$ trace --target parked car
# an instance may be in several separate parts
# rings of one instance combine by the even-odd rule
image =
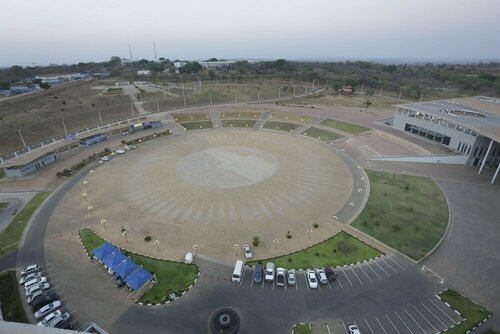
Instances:
[[[62,315],[62,312],[59,310],[57,310],[45,316],[43,320],[38,323],[38,326],[46,326],[57,317]]]
[[[46,305],[56,300],[58,300],[58,295],[55,293],[44,293],[34,298],[31,304],[31,305],[33,312],[35,312]]]
[[[25,267],[21,272],[21,276],[24,276],[32,273],[40,271],[39,270],[39,265],[35,264]]]
[[[70,317],[70,314],[66,312],[62,314],[53,319],[46,327],[55,328],[59,328],[59,327],[64,325]]]
[[[27,303],[31,305],[32,305],[35,300],[36,299],[41,296],[42,296],[46,294],[45,292],[40,290],[36,292],[31,295],[27,296]]]
[[[24,285],[27,282],[33,279],[35,279],[41,277],[42,274],[39,272],[36,272],[29,274],[21,278],[19,282],[20,285]]]
[[[50,288],[50,284],[48,283],[42,283],[34,285],[26,291],[26,295],[29,296],[34,294],[35,292],[40,291],[45,291],[49,289]]]
[[[247,259],[251,259],[253,256],[253,255],[249,246],[250,245],[244,245],[243,248],[246,260]]]
[[[102,161],[108,161],[111,159],[107,156],[104,156],[99,159]]]
[[[287,281],[288,285],[295,285],[296,283],[296,278],[295,269],[289,269],[287,272]]]
[[[349,328],[349,334],[361,334],[361,333],[356,325],[351,325],[347,328]]]
[[[25,291],[25,292],[30,289],[33,285],[38,285],[36,284],[44,283],[47,281],[45,277],[42,276],[42,277],[35,278],[25,283],[24,287]]]
[[[286,277],[285,269],[280,267],[276,269],[276,282],[277,286],[284,286],[285,284],[285,275]]]
[[[135,149],[138,147],[135,145],[131,145],[130,147],[131,149]]]
[[[314,289],[318,288],[318,285],[315,272],[313,271],[315,270],[307,270],[306,274],[309,287],[312,289]]]
[[[324,270],[322,269],[316,269],[316,274],[320,283],[324,285],[328,283],[328,280]]]
[[[131,147],[127,145],[126,144],[123,148],[124,150],[129,151],[131,150]]]
[[[266,268],[265,281],[272,282],[274,281],[275,269],[275,267],[273,263],[270,262],[266,264]]]
[[[261,265],[260,264],[256,264],[254,274],[254,278],[253,278],[255,283],[259,284],[262,282],[263,276],[263,269]]]
[[[120,149],[119,149],[115,152],[119,154],[123,154],[126,152],[124,150]]]
[[[325,273],[328,280],[332,282],[337,279],[337,276],[331,267],[327,267],[326,269],[325,267]]]
[[[56,300],[44,306],[37,311],[34,315],[36,319],[40,319],[53,312],[57,310],[62,304],[59,300]]]
[[[116,280],[115,286],[116,288],[120,288],[126,284],[124,280],[120,278]]]

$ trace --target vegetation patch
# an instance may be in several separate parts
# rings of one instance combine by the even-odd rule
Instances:
[[[291,113],[274,112],[270,117],[273,121],[283,121],[303,124],[304,123],[308,123],[315,119],[315,117],[313,116],[309,116],[292,113]]]
[[[221,112],[220,117],[220,118],[224,119],[225,118],[239,118],[258,119],[261,115],[261,113],[259,112]]]
[[[288,131],[292,131],[300,127],[300,125],[298,124],[289,123],[273,121],[266,121],[263,126],[264,128],[277,130]]]
[[[424,256],[435,246],[446,231],[448,220],[448,208],[446,200],[442,192],[435,182],[430,178],[366,170],[370,183],[370,197],[363,211],[357,219],[353,222],[353,226],[396,249],[416,260]]]
[[[0,202],[0,210],[3,209],[7,208],[9,205],[9,203],[4,202]]]
[[[0,273],[0,299],[1,309],[3,320],[12,322],[29,323],[23,309],[19,292],[18,288],[18,284],[15,270],[8,270]]]
[[[339,139],[344,138],[345,137],[337,133],[317,128],[313,127],[312,127],[308,129],[307,129],[301,133],[301,134],[320,140],[328,143]]]
[[[373,258],[384,254],[345,232],[340,232],[332,237],[320,243],[300,251],[279,257],[248,262],[249,265],[255,265],[256,263],[273,262],[276,267],[291,268],[299,269],[314,268],[333,267],[346,265]]]
[[[188,130],[205,129],[209,128],[213,128],[213,124],[212,121],[193,121],[195,122],[190,122],[178,123],[182,126]]]
[[[293,333],[291,334],[310,334],[311,332],[311,325],[306,323],[301,323],[303,324],[296,324],[293,328]]]
[[[2,169],[4,168],[0,169],[0,179],[6,176],[5,173],[4,169]]]
[[[255,125],[256,121],[257,120],[246,120],[240,119],[242,120],[236,119],[232,120],[223,120],[221,121],[222,125],[222,127],[234,127],[247,128],[251,128]]]
[[[209,120],[210,118],[210,114],[208,113],[174,113],[170,116],[177,122],[190,121]]]
[[[158,303],[166,301],[171,293],[175,293],[178,296],[192,285],[198,274],[198,267],[193,264],[186,264],[179,262],[160,260],[137,254],[121,249],[123,253],[131,258],[136,264],[140,265],[146,270],[155,275],[157,282],[142,295],[138,301],[144,303]],[[105,240],[96,235],[91,229],[83,229],[79,231],[80,237],[89,256],[93,250],[102,244]]]
[[[56,173],[57,177],[69,177],[73,175],[77,172],[90,164],[95,161],[106,155],[107,155],[111,154],[111,150],[107,148],[105,148],[102,152],[88,156],[88,157],[83,159],[78,163],[70,167]]]
[[[33,198],[22,210],[18,212],[12,221],[5,230],[0,233],[0,256],[8,254],[16,250],[20,239],[27,224],[31,217],[35,211],[44,201],[51,192],[41,192],[36,195]]]
[[[456,334],[461,334],[465,333],[469,331],[491,315],[491,312],[473,302],[452,289],[447,289],[439,295],[441,299],[451,305],[451,307],[461,313],[461,314],[466,320],[458,325],[443,332],[443,333]]]
[[[353,134],[358,134],[371,130],[370,128],[356,124],[348,122],[337,120],[331,119],[327,119],[320,123],[320,124],[328,127],[333,128],[346,132]]]
[[[122,143],[124,143],[127,145],[131,145],[136,144],[154,139],[165,136],[171,134],[170,130],[166,130],[166,131],[159,132],[155,132],[155,133],[128,141],[122,141]]]

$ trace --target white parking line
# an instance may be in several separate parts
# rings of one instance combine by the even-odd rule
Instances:
[[[360,268],[361,270],[369,280],[370,282],[374,282],[372,280],[363,269],[362,266],[359,266],[359,270]]]
[[[401,333],[399,331],[392,321],[388,316],[389,315],[385,314],[386,317],[397,332],[399,334]]]
[[[446,329],[448,326],[443,323],[440,318],[437,317],[425,304],[421,303],[424,308],[439,321],[444,327]]]
[[[452,321],[452,323],[456,323],[457,322],[453,319],[437,305],[430,299],[429,298],[429,302],[431,302],[435,307],[436,308]]]
[[[343,287],[340,280],[338,274],[336,277],[336,281],[338,282],[341,289],[343,288]]]
[[[429,324],[430,324],[433,329],[437,332],[439,332],[439,330],[424,316],[416,307],[412,305],[412,306],[419,315]]]
[[[389,277],[391,276],[377,263],[379,262],[373,262]]]
[[[426,333],[426,332],[421,326],[410,314],[405,308],[403,308],[406,313],[412,320],[422,331],[422,332]]]
[[[386,262],[383,256],[381,259],[381,261],[387,265],[394,273],[398,273],[397,272],[388,262],[387,264],[387,260]]]
[[[372,271],[379,279],[382,279],[380,275],[367,263],[367,265]]]
[[[375,318],[378,323],[383,330],[385,334],[387,334],[386,330],[385,329],[380,322],[376,316],[375,317]]]
[[[392,261],[404,271],[405,271],[407,270],[396,261],[394,260],[392,256],[387,258],[390,259]]]
[[[347,276],[342,268],[340,268],[344,275],[347,279],[351,286],[352,288],[353,286],[353,285],[348,276]]]
[[[374,334],[374,332],[366,319],[366,317],[364,320],[368,327],[371,333]]]
[[[263,289],[265,284],[265,280],[263,276],[262,278],[262,289]]]
[[[252,274],[251,283],[251,287],[253,287],[254,279],[253,281],[253,276]]]
[[[240,280],[239,285],[241,286],[243,282],[245,273],[246,271],[247,266],[244,266],[242,276]]]
[[[344,328],[345,332],[349,334],[344,322],[342,321],[340,321],[342,324]]]
[[[331,332],[329,328],[328,323],[325,322],[325,325],[328,332],[328,334],[331,334]]]
[[[275,279],[273,279],[272,284],[272,288],[274,291],[275,285]]]
[[[413,334],[413,332],[402,319],[396,311],[395,313],[396,315],[403,324],[408,330],[411,334]]]
[[[304,277],[305,279],[305,283],[308,290],[309,291],[310,290],[309,285],[307,279],[307,274],[306,272]]]
[[[358,280],[363,286],[364,284],[360,279],[353,269],[354,268],[350,267],[351,271],[354,273]]]
[[[332,289],[332,287],[329,280],[328,279],[327,283],[330,289]]]

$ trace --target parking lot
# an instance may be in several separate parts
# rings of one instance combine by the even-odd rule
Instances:
[[[317,290],[332,289],[346,289],[363,287],[377,282],[392,278],[402,272],[406,271],[409,265],[403,259],[396,255],[387,255],[374,260],[355,265],[335,268],[333,270],[337,276],[336,280],[325,285],[319,284]],[[292,286],[286,284],[282,287],[277,286],[275,281],[271,282],[264,282],[257,284],[253,281],[254,268],[246,266],[244,271],[243,278],[239,284],[241,286],[249,286],[254,288],[271,289],[279,289],[297,291],[304,289],[311,290],[307,283],[306,270],[296,270],[296,284]]]

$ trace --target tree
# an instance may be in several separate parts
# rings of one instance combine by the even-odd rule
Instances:
[[[214,80],[216,78],[216,74],[214,70],[213,69],[209,69],[208,71],[208,75],[210,80]]]
[[[8,82],[0,81],[0,90],[6,90],[10,89],[10,84]]]
[[[367,109],[372,103],[371,101],[367,99],[368,100],[364,101],[364,103],[366,106]]]
[[[201,72],[202,66],[197,62],[189,62],[183,66],[180,70],[181,73],[185,73],[187,74],[194,73],[198,73],[200,70]]]

